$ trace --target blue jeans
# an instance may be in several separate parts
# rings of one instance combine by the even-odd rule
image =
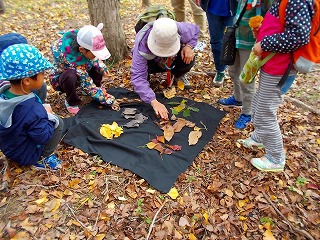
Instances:
[[[290,88],[294,81],[296,77],[296,73],[295,75],[289,75],[280,89],[281,95],[283,95],[287,93],[287,92]]]
[[[222,39],[224,34],[225,27],[228,26],[232,26],[233,24],[233,16],[227,17],[221,16],[217,16],[209,12],[206,12],[208,22],[210,38],[210,42],[214,60],[215,67],[218,72],[222,72],[226,69],[227,65],[220,64],[220,59],[222,43]]]

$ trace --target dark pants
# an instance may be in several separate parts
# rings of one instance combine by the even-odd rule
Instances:
[[[171,71],[172,75],[176,77],[177,78],[179,78],[191,70],[195,63],[195,59],[194,59],[188,64],[187,64],[182,60],[181,53],[181,49],[177,54],[177,55],[174,61],[172,62],[171,67],[174,66],[175,66]],[[166,69],[161,68],[154,60],[149,60],[148,63],[148,74],[163,72],[166,72]]]
[[[79,78],[76,73],[77,72],[73,69],[68,69],[62,73],[59,78],[59,87],[62,92],[66,93],[66,99],[68,103],[70,106],[74,106],[79,105],[81,101],[77,94],[76,90],[80,85]],[[94,84],[98,87],[100,88],[103,75],[93,68],[88,73],[89,75],[92,79]]]
[[[58,145],[61,139],[63,130],[63,125],[64,125],[62,120],[59,116],[59,125],[54,130],[54,132],[52,137],[45,145],[42,154],[44,157],[48,156],[54,152]]]

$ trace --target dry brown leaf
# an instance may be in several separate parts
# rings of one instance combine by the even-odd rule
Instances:
[[[174,125],[173,124],[174,132],[180,132],[185,125],[186,127],[186,122],[187,122],[186,120],[182,118],[178,118]]]
[[[200,131],[191,131],[189,134],[188,142],[190,146],[193,145],[197,144],[198,141],[202,135],[202,132]]]
[[[161,129],[164,131],[164,138],[169,142],[172,138],[174,135],[174,129],[172,125],[168,124],[166,125]]]

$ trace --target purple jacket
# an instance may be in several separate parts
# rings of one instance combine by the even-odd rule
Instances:
[[[154,93],[150,87],[147,79],[148,77],[148,70],[147,61],[154,59],[155,61],[159,61],[160,57],[155,56],[149,49],[147,45],[147,40],[150,32],[153,27],[153,21],[142,28],[137,34],[133,50],[133,56],[131,68],[131,82],[133,86],[134,90],[140,97],[144,102],[149,103],[156,98]],[[181,46],[188,44],[195,48],[199,34],[199,27],[192,23],[181,22],[177,22],[178,31],[180,38]]]

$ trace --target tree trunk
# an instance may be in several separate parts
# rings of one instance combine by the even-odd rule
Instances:
[[[4,13],[5,11],[5,6],[3,0],[0,0],[0,14]]]
[[[102,30],[106,44],[106,45],[109,50],[111,54],[111,59],[114,59],[116,62],[123,59],[123,58],[128,52],[128,50],[125,39],[125,35],[122,27],[119,12],[119,6],[118,4],[119,0],[87,0],[90,18],[92,25],[97,26],[101,21],[104,26]]]
[[[150,6],[151,5],[150,0],[142,0],[142,6]]]

